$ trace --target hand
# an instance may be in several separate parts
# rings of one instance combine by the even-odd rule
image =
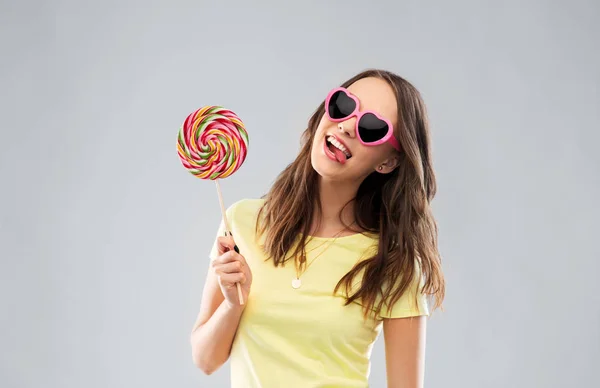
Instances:
[[[217,238],[219,256],[212,263],[212,269],[217,277],[221,291],[225,299],[230,306],[240,306],[236,283],[240,283],[241,288],[244,299],[244,305],[247,300],[249,294],[252,281],[252,275],[249,267],[246,262],[245,258],[234,250],[235,243],[231,236]]]

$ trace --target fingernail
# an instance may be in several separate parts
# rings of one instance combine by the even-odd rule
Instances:
[[[238,247],[236,246],[238,245],[234,245],[234,248],[235,252],[239,254],[239,252],[240,252]]]

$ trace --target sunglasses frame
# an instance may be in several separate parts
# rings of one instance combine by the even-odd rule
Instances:
[[[352,94],[345,87],[338,87],[330,91],[325,101],[325,111],[329,120],[333,122],[340,122],[345,121],[353,117],[356,117],[356,121],[355,128],[356,136],[361,143],[366,146],[376,146],[387,142],[391,144],[397,151],[401,151],[400,145],[394,135],[394,129],[392,123],[387,119],[383,117],[376,112],[371,110],[360,111],[360,102],[357,97]],[[360,119],[367,113],[372,114],[380,120],[386,123],[388,127],[388,132],[383,138],[374,142],[364,142],[360,135],[359,126]],[[333,95],[340,91],[346,94],[350,98],[355,101],[355,107],[352,113],[345,117],[340,119],[336,119],[332,118],[329,112],[329,103]]]

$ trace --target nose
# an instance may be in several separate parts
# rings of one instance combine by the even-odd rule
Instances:
[[[339,132],[343,133],[347,136],[351,138],[355,138],[354,127],[355,129],[354,120],[356,119],[351,119],[338,123],[338,128]]]

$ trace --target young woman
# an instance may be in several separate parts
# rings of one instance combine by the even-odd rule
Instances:
[[[383,327],[385,346],[388,387],[423,387],[426,328],[426,317],[430,315],[428,299],[436,298],[434,308],[441,307],[445,288],[437,244],[437,227],[429,205],[436,191],[425,105],[418,91],[400,76],[381,70],[368,70],[357,75],[331,91],[314,113],[303,136],[303,146],[298,156],[279,176],[264,198],[240,200],[226,210],[232,234],[225,236],[222,222],[211,255],[211,268],[205,285],[200,311],[191,335],[194,364],[209,375],[230,359],[232,387],[292,388],[297,387],[367,387],[372,346]],[[240,283],[245,303],[239,302],[236,283]]]

